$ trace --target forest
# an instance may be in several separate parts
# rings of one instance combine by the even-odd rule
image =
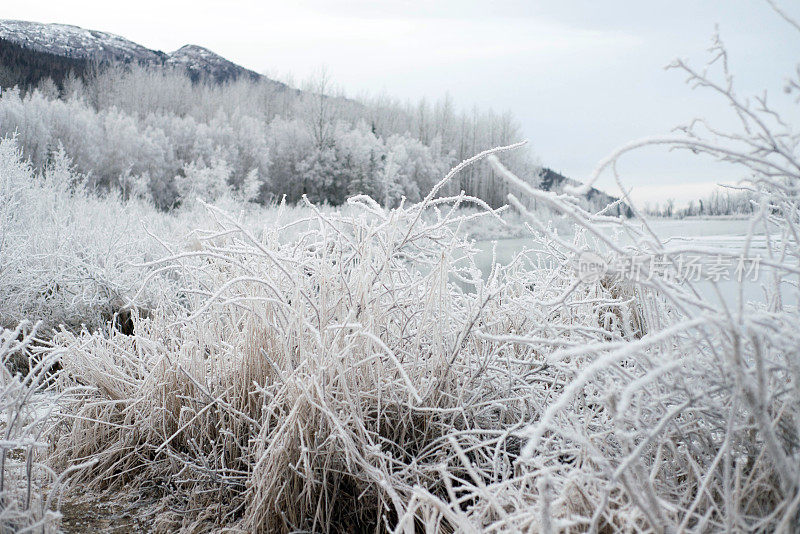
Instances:
[[[416,203],[453,164],[492,146],[508,144],[522,136],[510,114],[478,111],[457,113],[449,97],[434,103],[403,104],[384,97],[360,103],[331,93],[333,86],[325,73],[306,84],[306,91],[293,90],[275,82],[244,79],[230,82],[194,81],[182,70],[132,64],[98,67],[88,76],[66,75],[61,85],[46,77],[29,89],[7,88],[0,95],[0,136],[14,136],[36,169],[43,169],[55,151],[63,147],[78,171],[90,175],[92,188],[118,191],[124,196],[139,195],[164,210],[177,206],[189,194],[212,200],[224,192],[264,204],[285,198],[292,204],[305,195],[312,201],[338,205],[352,194],[368,194],[387,206],[396,206],[402,197]],[[469,169],[447,192],[462,190],[495,206],[502,205],[506,187],[488,168]],[[512,156],[512,166],[524,175],[537,177],[538,165],[527,150]]]

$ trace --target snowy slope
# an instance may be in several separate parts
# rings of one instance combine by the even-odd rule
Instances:
[[[110,61],[137,62],[147,64],[185,67],[192,77],[208,76],[218,81],[224,81],[242,76],[255,80],[262,78],[259,74],[236,64],[203,47],[192,45],[187,45],[170,54],[149,49],[127,39],[110,33],[85,29],[75,26],[60,24],[49,24],[12,20],[0,20],[0,38],[34,51],[62,57],[92,61]]]
[[[151,50],[119,36],[109,33],[85,29],[75,26],[60,24],[48,24],[11,20],[0,20],[0,37],[30,49],[60,56],[93,60],[124,61],[135,61],[161,64],[164,60],[164,54]]]
[[[168,55],[166,64],[185,67],[191,75],[196,76],[203,74],[209,75],[218,80],[224,80],[244,76],[256,79],[260,77],[256,72],[244,68],[203,47],[195,45],[186,45]]]

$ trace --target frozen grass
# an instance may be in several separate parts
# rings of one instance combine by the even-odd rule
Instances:
[[[136,336],[62,335],[55,340],[70,351],[62,357],[64,385],[87,384],[87,393],[72,398],[73,423],[54,445],[58,460],[96,459],[99,463],[79,476],[96,486],[150,485],[165,496],[162,528],[202,529],[232,525],[249,531],[330,530],[372,530],[397,523],[418,487],[446,499],[448,487],[468,475],[459,456],[469,455],[500,478],[511,470],[521,444],[512,432],[535,410],[551,386],[515,378],[542,362],[528,347],[508,352],[505,365],[496,364],[497,346],[479,336],[515,333],[518,309],[511,300],[536,298],[519,285],[500,284],[501,272],[485,283],[460,249],[467,246],[452,230],[465,219],[443,213],[422,218],[422,213],[462,202],[461,198],[431,200],[426,203],[386,212],[366,197],[351,199],[352,215],[317,215],[318,226],[291,243],[281,243],[281,226],[259,239],[218,210],[209,207],[218,227],[199,236],[200,250],[171,256],[152,265],[153,269],[175,268],[186,282],[187,310],[182,316],[159,312],[137,324]],[[447,283],[449,273],[459,273],[478,287],[474,294],[464,294]],[[582,338],[598,340],[611,333],[592,324]],[[536,284],[536,278],[526,277],[519,284]],[[563,316],[566,326],[577,319]]]
[[[43,455],[49,444],[47,440],[47,426],[54,404],[45,387],[47,373],[55,360],[54,356],[33,357],[35,364],[21,373],[13,371],[17,366],[15,360],[32,357],[30,350],[36,335],[37,327],[24,322],[14,330],[0,330],[0,433],[0,530],[3,534],[21,532],[54,532],[58,521],[54,497],[58,494],[59,483],[52,471],[43,464]],[[52,490],[46,493],[45,484]]]
[[[186,250],[197,246],[192,229],[202,227],[207,217],[205,208],[195,201],[189,201],[180,209],[165,213],[140,200],[123,201],[116,195],[99,196],[86,189],[87,177],[75,172],[63,150],[54,152],[51,162],[40,176],[25,162],[14,138],[0,139],[0,307],[0,327],[14,328],[22,321],[33,318],[40,322],[39,335],[48,339],[60,326],[72,331],[106,329],[109,323],[134,305],[144,311],[159,304],[178,300],[175,276],[155,277],[141,293],[143,274],[141,265],[175,249]],[[302,220],[313,214],[308,208],[283,206],[262,207],[243,203],[226,196],[214,203],[232,213],[252,232],[260,235],[263,227],[282,221],[295,223],[280,236],[285,240],[292,239],[306,228]],[[135,304],[130,298],[138,292]]]

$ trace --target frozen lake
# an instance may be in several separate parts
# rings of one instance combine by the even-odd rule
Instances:
[[[655,219],[648,221],[652,229],[668,246],[694,246],[706,248],[721,249],[739,255],[744,247],[750,221],[742,219],[692,219],[680,220],[666,219]],[[751,242],[746,264],[747,270],[742,272],[743,297],[745,301],[764,302],[765,296],[762,286],[772,276],[760,263],[759,258],[765,258],[767,240],[763,230],[757,230]],[[494,241],[488,240],[476,242],[480,252],[475,260],[485,277],[488,273],[492,263],[492,250],[495,245],[496,261],[502,265],[506,265],[512,261],[515,255],[526,248],[533,248],[535,244],[532,238],[514,238]],[[728,274],[714,281],[708,280],[705,272],[694,284],[703,298],[718,302],[721,295],[725,303],[730,306],[735,306],[738,296],[738,285],[735,261],[727,268]],[[796,294],[788,284],[782,283],[781,293],[785,304],[797,305]],[[628,239],[625,235],[618,238],[620,245],[624,245]],[[716,285],[719,290],[719,295],[714,287]]]

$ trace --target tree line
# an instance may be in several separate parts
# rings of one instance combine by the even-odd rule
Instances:
[[[674,199],[668,199],[662,203],[644,204],[644,211],[646,215],[657,217],[676,218],[681,218],[697,216],[745,215],[754,213],[757,206],[755,191],[723,188],[725,189],[716,189],[706,197],[689,201],[684,207],[677,207]]]
[[[294,203],[305,194],[310,200],[337,205],[353,194],[368,194],[386,206],[396,206],[403,197],[412,202],[420,199],[454,164],[490,147],[514,143],[522,138],[521,128],[510,114],[478,110],[458,112],[449,96],[436,101],[403,102],[384,96],[355,101],[336,93],[324,72],[298,90],[265,78],[255,80],[242,77],[222,83],[189,77],[182,69],[131,64],[109,64],[79,72],[69,72],[57,81],[45,76],[33,85],[5,88],[0,94],[0,136],[15,135],[24,153],[36,168],[42,168],[61,147],[92,187],[145,197],[164,210],[178,205],[189,195],[212,196],[224,190],[254,202],[267,203],[284,197]],[[485,165],[468,168],[441,194],[458,194],[461,190],[496,207],[505,203],[508,187]],[[539,187],[542,171],[527,148],[506,156],[510,169]],[[602,208],[606,199],[596,198],[591,207]]]

